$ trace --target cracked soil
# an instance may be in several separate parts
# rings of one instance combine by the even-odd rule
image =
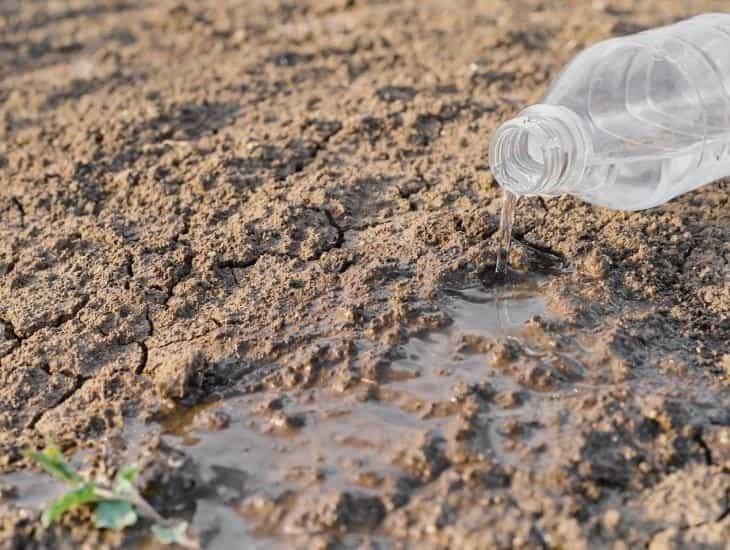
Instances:
[[[0,474],[0,546],[12,548],[136,547],[146,542],[144,526],[121,533],[96,532],[82,510],[45,531],[18,481],[33,475],[21,451],[53,439],[81,465],[102,476],[130,460],[144,464],[148,498],[163,513],[191,518],[206,547],[224,548],[246,539],[249,547],[353,548],[728,548],[730,532],[730,183],[720,181],[647,212],[625,213],[593,207],[570,198],[522,200],[518,205],[511,265],[536,277],[524,315],[506,337],[475,325],[489,306],[477,276],[495,262],[500,192],[490,173],[485,149],[495,126],[539,98],[562,65],[590,43],[727,6],[721,1],[438,0],[260,0],[114,0],[34,1],[4,0],[0,5]]]

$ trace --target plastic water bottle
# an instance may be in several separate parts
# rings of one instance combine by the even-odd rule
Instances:
[[[527,108],[514,119],[502,125],[493,136],[490,145],[490,162],[497,181],[507,191],[518,195],[558,195],[568,193],[595,204],[622,210],[640,210],[661,204],[676,196],[730,174],[730,14],[714,13],[699,16],[668,26],[598,43],[577,56],[559,75],[541,103]]]

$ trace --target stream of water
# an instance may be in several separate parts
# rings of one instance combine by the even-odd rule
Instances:
[[[496,262],[495,272],[498,278],[503,278],[506,274],[511,241],[515,207],[518,199],[517,195],[505,189],[503,192],[503,199],[498,233],[499,249]]]

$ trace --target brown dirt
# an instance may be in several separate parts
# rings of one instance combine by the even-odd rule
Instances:
[[[569,198],[524,200],[518,208],[512,265],[543,274],[539,292],[549,313],[523,324],[516,337],[451,332],[460,354],[490,366],[479,377],[407,403],[392,389],[405,346],[455,320],[449,289],[469,286],[484,266],[494,263],[499,191],[489,171],[485,145],[496,124],[539,98],[558,69],[587,44],[726,5],[718,1],[403,1],[358,0],[153,2],[130,0],[54,2],[4,0],[0,6],[0,472],[28,469],[21,450],[52,438],[75,456],[95,456],[94,469],[112,469],[128,458],[143,461],[157,507],[169,513],[194,513],[190,487],[212,488],[190,441],[173,448],[147,422],[166,414],[170,432],[169,402],[180,410],[227,396],[244,401],[237,410],[192,409],[194,431],[251,439],[267,464],[266,442],[299,437],[340,400],[356,412],[369,403],[397,404],[400,411],[428,407],[371,470],[357,472],[357,491],[329,471],[281,465],[293,485],[274,495],[260,470],[241,460],[245,481],[224,504],[269,544],[443,547],[566,547],[724,548],[730,538],[730,230],[728,182],[720,182],[643,213],[622,213],[596,208]],[[34,514],[2,503],[22,498],[0,481],[0,545],[20,548],[137,544],[141,530],[114,536],[92,530],[82,513],[45,532]],[[545,250],[562,258],[572,269],[544,269]],[[395,434],[396,418],[371,429]],[[219,479],[216,491],[235,485],[230,474]],[[421,357],[424,369],[438,363]]]

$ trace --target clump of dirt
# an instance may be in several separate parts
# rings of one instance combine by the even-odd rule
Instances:
[[[329,0],[242,2],[115,2],[34,3],[7,0],[0,6],[0,453],[0,543],[7,547],[38,547],[68,544],[110,547],[140,542],[140,530],[118,535],[95,532],[81,512],[46,532],[38,521],[35,478],[21,451],[53,438],[71,455],[95,456],[110,469],[129,460],[146,464],[146,481],[160,511],[190,517],[206,545],[248,542],[266,547],[284,540],[300,546],[410,543],[446,547],[596,547],[620,540],[630,547],[721,547],[728,538],[730,277],[728,182],[715,183],[648,212],[622,213],[589,206],[569,197],[520,201],[511,264],[527,274],[510,292],[485,275],[495,260],[500,194],[489,171],[485,145],[496,124],[538,99],[561,66],[591,42],[724,7],[713,0],[567,3],[526,0],[515,2]]]

